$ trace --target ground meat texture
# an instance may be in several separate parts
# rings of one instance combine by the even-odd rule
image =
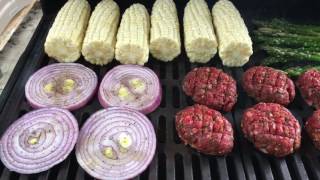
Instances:
[[[305,101],[309,106],[313,106],[317,109],[320,109],[320,72],[316,70],[312,69],[302,74],[298,79],[296,83],[298,88],[299,88],[301,94]]]
[[[211,109],[206,106],[196,104],[196,105],[188,107],[184,109],[177,113],[176,118],[176,128],[178,135],[185,144],[188,144],[192,147],[203,153],[213,155],[224,155],[232,151],[234,138],[233,135],[233,130],[231,125],[227,119],[221,115],[221,113],[215,110]]]
[[[257,66],[249,69],[244,73],[242,80],[242,85],[244,89],[250,97],[253,97],[256,101],[261,102],[271,102],[280,104],[285,106],[292,102],[295,96],[295,87],[293,81],[282,71],[278,70],[268,67],[261,66]]]
[[[237,100],[237,96],[236,81],[232,77],[220,70],[213,67],[203,67],[199,68],[196,68],[189,72],[186,76],[183,82],[183,89],[185,93],[189,96],[191,96],[193,100],[197,103],[209,106],[209,107],[217,110],[230,111],[233,107]]]
[[[243,115],[241,125],[244,136],[255,145],[255,147],[265,153],[278,157],[282,157],[287,155],[293,152],[300,147],[301,135],[301,131],[300,126],[298,122],[288,109],[278,104],[272,103],[260,103],[246,110]]]
[[[305,125],[305,128],[307,132],[311,139],[312,139],[313,143],[318,150],[320,150],[320,110],[316,110],[311,117],[309,117]]]

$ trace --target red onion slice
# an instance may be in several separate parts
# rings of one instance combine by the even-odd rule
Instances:
[[[71,110],[75,110],[84,106],[91,98],[93,96],[98,83],[97,77],[95,73],[90,69],[80,64],[74,63],[58,63],[49,65],[42,68],[33,74],[29,79],[26,85],[25,90],[26,97],[32,107],[36,108],[51,107],[57,107],[66,109]]]
[[[162,92],[159,79],[155,73],[151,69],[137,65],[119,65],[112,69],[106,74],[101,83],[98,96],[101,105],[106,108],[112,106],[118,106],[131,108],[141,112],[147,114],[155,110],[160,104],[162,96]]]
[[[94,113],[86,122],[80,131],[79,138],[76,147],[76,154],[77,160],[81,167],[90,175],[98,179],[129,179],[136,176],[145,170],[152,160],[156,149],[156,136],[152,125],[148,118],[143,114],[135,110],[122,107],[111,107]]]
[[[76,143],[79,131],[77,122],[73,115],[68,111],[60,108],[45,108],[33,111],[26,114],[14,122],[6,131],[1,138],[0,147],[0,158],[4,164],[9,170],[24,174],[30,174],[42,172],[47,170],[66,159],[69,154],[70,154]]]

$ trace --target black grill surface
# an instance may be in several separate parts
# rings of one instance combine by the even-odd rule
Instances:
[[[145,180],[172,180],[185,180],[229,179],[242,180],[247,179],[251,180],[294,179],[302,180],[313,179],[320,179],[320,154],[313,146],[303,129],[302,133],[302,144],[299,151],[284,158],[276,158],[260,153],[249,142],[245,140],[240,128],[241,115],[245,109],[256,103],[246,95],[240,85],[240,81],[243,73],[247,68],[258,63],[264,55],[262,52],[255,52],[251,59],[250,63],[243,68],[227,68],[222,66],[217,54],[208,64],[190,64],[183,49],[182,54],[172,62],[166,63],[154,60],[151,56],[146,66],[152,68],[158,75],[161,81],[163,90],[163,99],[159,108],[154,112],[148,115],[156,131],[157,137],[157,152],[150,166],[136,179]],[[185,107],[193,104],[192,100],[185,95],[181,88],[181,83],[186,73],[196,66],[213,66],[222,69],[234,77],[238,83],[238,102],[233,111],[224,114],[233,125],[235,132],[235,146],[232,152],[226,157],[207,156],[197,152],[181,143],[175,131],[174,117],[177,111]],[[0,99],[0,133],[2,134],[12,122],[32,109],[27,102],[24,95],[24,86],[30,75],[38,69],[48,64],[56,62],[44,54],[43,47],[46,35],[53,21],[57,7],[64,3],[58,0],[54,1],[42,0],[45,16],[44,16],[26,50],[20,59]],[[234,2],[239,8],[250,30],[251,29],[250,20],[254,17],[287,16],[291,18],[299,19],[295,10],[300,9],[303,13],[300,17],[309,17],[318,18],[319,14],[313,12],[316,4],[320,9],[319,2],[311,1],[259,1],[239,0]],[[11,172],[0,162],[0,180],[89,180],[93,179],[77,164],[74,151],[66,160],[48,171],[32,175],[24,175]],[[305,118],[312,114],[312,110],[304,103],[299,93],[289,108],[303,127]],[[73,112],[81,127],[91,114],[102,108],[96,96],[83,108]],[[78,62],[94,70],[98,76],[100,82],[107,71],[119,63],[114,62],[102,67],[92,65],[86,62],[81,58]],[[186,3],[182,1],[176,1],[180,19],[181,35],[183,35],[182,26],[183,9]],[[122,11],[134,1],[120,1],[119,4]],[[146,5],[150,13],[153,2],[149,1],[139,1]],[[209,7],[212,8],[213,1],[209,1]],[[95,0],[91,2],[93,7],[96,3]],[[304,3],[309,3],[309,7],[305,7]]]

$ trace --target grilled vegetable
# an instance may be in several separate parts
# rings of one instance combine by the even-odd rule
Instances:
[[[100,85],[98,97],[100,102],[102,106],[106,108],[112,106],[119,106],[131,108],[141,112],[147,114],[153,111],[160,105],[162,94],[160,82],[156,74],[150,69],[146,67],[142,67],[137,65],[120,65],[107,72]]]
[[[320,52],[313,52],[303,51],[298,49],[288,48],[275,47],[267,46],[263,46],[262,49],[266,50],[269,54],[270,55],[276,57],[290,58],[295,59],[302,59],[306,61],[320,61]]]
[[[87,173],[97,179],[110,180],[110,179],[117,180],[132,179],[145,170],[151,162],[154,156],[156,149],[156,135],[150,120],[144,115],[134,110],[121,107],[113,107],[105,110],[101,110],[95,113],[87,120],[81,129],[78,142],[76,146],[76,157],[79,164]]]
[[[301,75],[303,73],[311,69],[315,69],[320,71],[320,66],[307,65],[305,66],[301,66],[291,67],[283,70],[289,75],[287,76],[293,77],[297,77]]]
[[[208,62],[212,58],[213,58],[217,51],[217,43],[212,22],[212,18],[207,3],[203,0],[190,0],[187,4],[184,10],[184,16],[183,20],[184,26],[184,42],[186,50],[187,55],[191,62],[195,62],[204,63]]]
[[[98,83],[98,79],[95,73],[90,69],[80,64],[76,63],[56,63],[44,67],[39,70],[32,75],[27,82],[25,89],[25,94],[28,101],[33,108],[53,107],[57,107],[66,109],[71,110],[75,110],[80,108],[87,104],[87,102],[91,99],[95,92],[96,87]]]
[[[103,65],[108,63],[112,61],[114,57],[114,51],[116,40],[116,35],[119,23],[120,11],[117,3],[112,0],[102,0],[96,7],[91,16],[86,34],[82,48],[82,53],[87,61],[91,62],[93,64]]]
[[[2,162],[9,170],[24,174],[33,174],[48,170],[66,159],[73,149],[77,141],[79,130],[77,121],[73,115],[69,111],[57,108],[45,108],[33,111],[26,114],[14,122],[6,131],[3,135],[0,142],[0,157]]]
[[[249,61],[249,59],[253,52],[252,47],[252,42],[250,37],[246,26],[239,12],[236,8],[230,1],[226,0],[221,0],[216,3],[212,9],[213,20],[215,28],[217,32],[217,36],[219,45],[219,55],[222,60],[223,65],[230,66],[242,66]]]
[[[60,62],[74,62],[80,57],[81,53],[81,49],[84,36],[87,26],[90,14],[90,7],[89,3],[85,0],[69,0],[62,8],[57,15],[53,24],[50,30],[46,39],[45,46],[45,51],[49,56],[54,58]]]
[[[139,4],[133,4],[124,12],[117,35],[116,50],[115,54],[116,58],[120,63],[125,64],[136,64],[143,65],[148,61],[149,55],[149,38],[150,22],[149,15],[146,9],[143,5]]]
[[[152,10],[151,19],[150,42],[150,53],[156,58],[163,61],[171,61],[180,54],[181,50],[181,45],[179,25],[178,17],[176,7],[173,0],[157,0],[154,4]]]

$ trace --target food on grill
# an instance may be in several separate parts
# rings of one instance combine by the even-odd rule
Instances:
[[[312,140],[316,148],[320,150],[320,110],[318,110],[314,112],[311,117],[309,117],[305,125],[305,128],[308,134]]]
[[[300,147],[301,135],[301,131],[299,123],[289,110],[282,106],[278,104],[274,103],[260,103],[246,110],[243,115],[241,125],[244,135],[249,141],[253,143],[256,148],[263,152],[267,154],[273,155],[277,157],[282,157],[292,153]]]
[[[230,111],[233,107],[237,100],[237,96],[236,81],[232,77],[220,70],[213,67],[201,67],[199,68],[195,68],[186,75],[183,81],[183,91],[187,94],[185,95],[191,96],[194,101],[200,104],[206,105],[213,109],[226,111]]]
[[[101,105],[106,108],[112,106],[118,106],[131,108],[141,112],[147,114],[155,110],[160,104],[162,96],[162,92],[159,79],[155,73],[151,69],[137,65],[119,65],[109,71],[105,76],[102,81],[100,86],[98,95],[99,99]]]
[[[206,106],[195,104],[197,105],[187,107],[176,114],[176,129],[179,136],[185,144],[188,144],[192,147],[203,153],[213,155],[224,155],[232,151],[234,138],[233,135],[233,130],[231,125],[227,119],[221,115],[221,113],[215,110],[211,109]]]
[[[87,103],[91,98],[94,95],[98,82],[96,74],[90,69],[80,64],[74,63],[56,63],[44,67],[40,69],[31,76],[27,82],[25,89],[25,94],[28,101],[33,108],[52,107],[57,107],[70,110],[75,110],[80,108],[87,104]]]
[[[213,6],[212,10],[213,20],[214,26],[216,30],[219,47],[218,46],[219,51],[219,55],[222,61],[223,65],[228,66],[242,66],[249,61],[250,56],[253,54],[252,46],[252,42],[248,31],[246,26],[239,12],[233,4],[228,0],[220,0]]]
[[[257,44],[259,44],[259,48],[264,50],[268,53],[269,57],[263,60],[262,64],[270,66],[275,66],[287,68],[286,64],[290,62],[308,63],[313,62],[320,62],[320,37],[319,39],[320,31],[320,26],[311,25],[295,24],[282,19],[274,19],[270,21],[266,21],[256,20],[252,22],[258,27],[254,32],[254,39]]]
[[[299,77],[296,83],[296,84],[299,89],[301,94],[305,101],[309,106],[313,106],[317,109],[319,109],[320,107],[320,71],[313,69],[307,71],[300,76]]]
[[[14,122],[6,131],[3,135],[0,142],[0,157],[2,162],[9,170],[24,174],[32,174],[41,172],[49,169],[63,161],[64,161],[71,152],[75,145],[78,137],[78,125],[76,120],[71,113],[66,110],[55,108],[45,108],[33,111],[26,114]]]
[[[113,107],[105,110],[101,110],[93,114],[85,123],[80,132],[79,139],[76,148],[76,158],[81,167],[89,174],[95,178],[100,179],[115,179],[119,180],[126,179],[132,179],[146,169],[152,160],[156,149],[156,136],[152,124],[146,116],[134,110],[121,107]]]
[[[149,38],[150,22],[149,15],[147,9],[143,5],[139,4],[133,4],[125,11],[122,17],[119,29],[118,30],[116,46],[115,56],[118,61],[123,64],[136,64],[143,65],[148,61],[149,55]]]
[[[282,71],[274,69],[269,67],[260,66],[256,66],[249,69],[245,72],[243,76],[242,83],[244,89],[250,97],[254,98],[259,102],[272,102],[287,106],[291,102],[292,102],[295,96],[295,87],[293,81],[287,77],[287,75]]]
[[[45,45],[45,51],[49,56],[54,58],[60,62],[74,62],[80,57],[81,53],[82,44],[85,33],[90,15],[90,11],[91,11],[89,3],[85,0],[68,0],[67,2],[58,13],[46,39]]]
[[[184,10],[184,15],[183,19],[184,27],[184,42],[187,55],[189,58],[190,62],[195,62],[204,63],[208,62],[212,58],[213,58],[217,51],[217,41],[214,30],[212,20],[211,14],[207,4],[204,0],[190,0],[187,4]]]
[[[85,59],[93,64],[104,65],[112,61],[114,57],[115,46],[116,40],[116,35],[118,27],[120,15],[119,7],[115,1],[111,0],[102,0],[96,7],[91,16],[89,22],[88,28],[86,32],[82,48],[82,53]]]
[[[176,8],[175,4],[173,0],[156,0],[153,6],[152,11],[151,18],[150,41],[150,52],[154,57],[158,59],[166,62],[171,61],[180,54],[181,50],[181,44],[180,35],[179,22]]]
[[[318,65],[315,66],[311,65],[307,65],[303,66],[299,66],[291,67],[283,70],[289,75],[287,76],[293,77],[297,77],[304,73],[305,72],[309,70],[314,69],[320,71],[320,66]]]

